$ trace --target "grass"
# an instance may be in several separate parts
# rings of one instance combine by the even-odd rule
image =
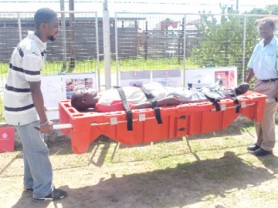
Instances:
[[[253,122],[246,119],[241,118],[224,130],[212,133],[190,136],[188,145],[185,139],[178,139],[172,142],[164,141],[148,145],[127,147],[120,145],[115,154],[116,143],[107,138],[103,137],[91,144],[88,152],[78,155],[72,153],[70,140],[65,137],[58,137],[54,142],[48,142],[50,150],[50,157],[53,165],[55,176],[54,180],[58,187],[62,185],[68,185],[67,191],[71,197],[61,203],[66,207],[91,207],[93,201],[95,207],[143,207],[254,207],[277,207],[277,173],[278,161],[276,155],[263,158],[257,158],[247,152],[246,146],[253,142],[253,136],[255,132]],[[1,175],[0,186],[5,185],[5,190],[11,190],[3,193],[3,197],[10,196],[12,189],[12,184],[19,184],[23,175],[17,173],[22,171],[22,155],[18,156],[18,151],[11,153],[2,153],[1,167],[6,167]],[[21,198],[21,203],[28,203],[29,197]],[[113,205],[109,204],[110,199],[117,199]],[[79,196],[87,196],[89,197],[79,201]],[[278,154],[277,146],[273,154]],[[13,196],[21,195],[12,193]]]
[[[182,61],[179,63],[178,59],[174,57],[170,58],[153,58],[145,60],[146,59],[120,59],[118,63],[118,70],[151,70],[172,69],[183,69],[183,63]],[[48,75],[60,73],[60,72],[73,73],[96,72],[98,64],[96,59],[91,59],[93,60],[88,60],[76,61],[74,69],[70,69],[67,65],[68,70],[63,70],[63,61],[46,61],[44,68],[42,71],[42,75]],[[0,74],[6,76],[8,68],[8,63],[0,63]],[[116,61],[112,59],[111,62],[111,72],[116,74],[117,66]],[[187,68],[196,68],[197,66],[193,64],[190,60],[186,60]],[[100,73],[104,73],[104,62],[103,60],[99,62]]]

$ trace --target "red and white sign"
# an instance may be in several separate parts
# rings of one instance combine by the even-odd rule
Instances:
[[[14,128],[12,127],[1,127],[0,130],[0,152],[13,152],[14,150]]]

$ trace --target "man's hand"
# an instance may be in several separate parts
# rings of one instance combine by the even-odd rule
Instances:
[[[52,121],[48,121],[48,123],[43,125],[40,125],[39,127],[39,131],[42,133],[51,133],[53,130],[53,122]]]

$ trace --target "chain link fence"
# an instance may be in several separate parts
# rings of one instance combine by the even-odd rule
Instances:
[[[238,71],[238,82],[242,81],[246,72],[246,66],[255,45],[259,39],[256,23],[262,16],[258,15],[218,14],[189,14],[157,13],[118,13],[110,17],[111,73],[115,74],[121,71],[152,70],[163,70],[180,69],[183,73],[185,69],[216,67],[236,66]],[[61,21],[60,32],[55,42],[49,42],[46,54],[47,60],[43,74],[76,73],[95,72],[99,75],[104,73],[103,20],[95,11],[75,12],[58,12]],[[3,115],[3,92],[10,56],[17,43],[26,36],[29,31],[34,29],[33,20],[34,13],[20,12],[0,12],[0,71],[1,77],[0,82],[0,115]],[[112,79],[119,79],[118,76]]]

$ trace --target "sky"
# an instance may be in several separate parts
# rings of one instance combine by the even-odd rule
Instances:
[[[111,13],[118,12],[150,12],[173,13],[197,13],[201,11],[216,13],[221,13],[220,9],[219,4],[231,6],[232,5],[235,9],[237,2],[240,13],[247,11],[249,11],[253,8],[263,8],[268,5],[278,4],[278,0],[212,0],[209,1],[207,0],[143,0],[107,0],[108,4],[108,8]],[[50,0],[46,1],[38,0],[34,1],[30,0],[0,0],[0,11],[35,11],[39,8],[44,7],[48,7],[53,9],[60,12],[60,0]],[[101,14],[103,10],[102,4],[104,0],[75,0],[75,11],[96,11]],[[68,10],[68,0],[65,0],[65,10]]]

